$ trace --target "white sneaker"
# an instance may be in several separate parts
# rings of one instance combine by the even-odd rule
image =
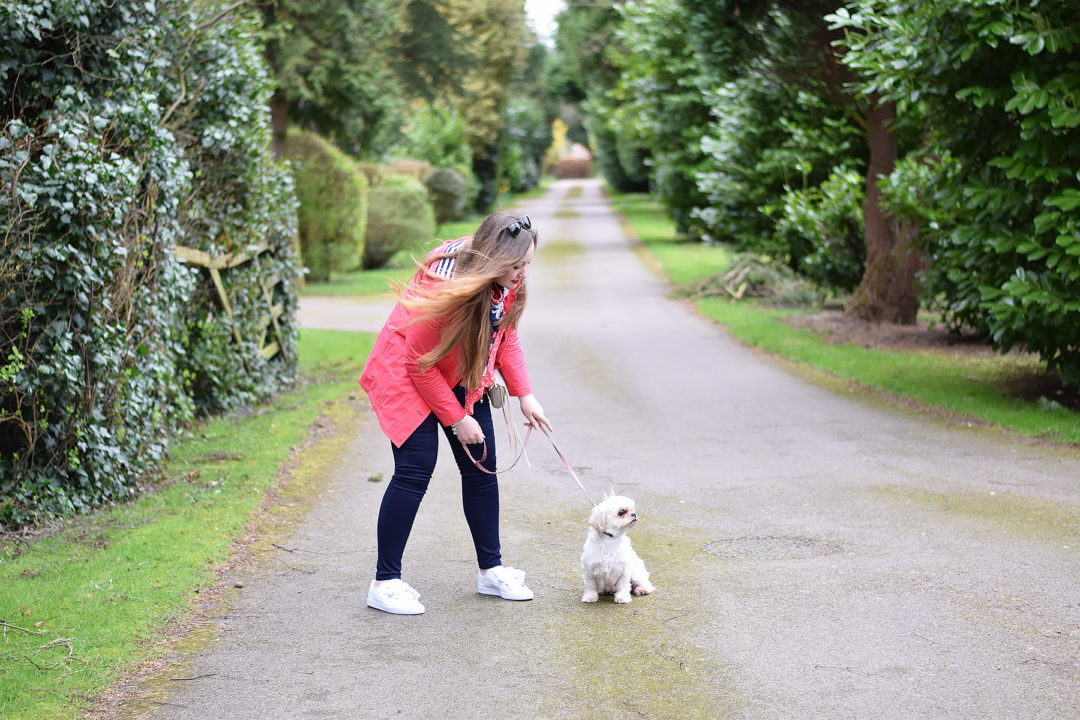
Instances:
[[[393,579],[377,585],[375,580],[371,582],[367,598],[367,606],[393,614],[415,615],[425,613],[425,608],[419,601],[420,593],[400,579]]]
[[[496,595],[509,600],[531,600],[534,596],[533,592],[524,584],[525,572],[511,567],[497,566],[482,573],[478,569],[478,581],[477,588],[479,593],[489,595]]]

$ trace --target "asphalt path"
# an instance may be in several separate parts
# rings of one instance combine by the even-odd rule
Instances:
[[[581,603],[580,556],[589,504],[542,435],[529,444],[529,460],[501,477],[504,562],[526,570],[537,599],[519,604],[475,593],[475,561],[462,512],[458,479],[446,445],[404,557],[404,578],[420,591],[428,612],[420,617],[391,616],[365,607],[366,590],[375,570],[375,520],[384,485],[368,478],[393,470],[390,449],[367,409],[360,429],[301,526],[280,544],[293,551],[250,572],[219,618],[213,642],[183,661],[185,681],[159,685],[144,712],[156,718],[586,718],[971,718],[1062,719],[1080,716],[1080,454],[1024,442],[994,430],[951,425],[861,397],[820,387],[740,346],[685,302],[670,298],[667,285],[627,238],[611,206],[594,181],[559,181],[540,199],[521,206],[541,232],[521,334],[537,396],[556,428],[555,439],[594,498],[611,489],[635,497],[642,520],[630,535],[658,590],[627,605]],[[299,319],[304,326],[377,330],[386,312],[306,299]]]

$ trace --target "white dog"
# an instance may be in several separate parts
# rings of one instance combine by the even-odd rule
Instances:
[[[596,602],[600,593],[614,593],[614,602],[619,603],[630,603],[632,594],[643,595],[653,592],[656,588],[649,582],[649,574],[642,561],[632,548],[630,539],[625,533],[638,521],[634,500],[623,496],[609,495],[593,508],[589,521],[590,526],[581,557],[584,583],[582,602]]]

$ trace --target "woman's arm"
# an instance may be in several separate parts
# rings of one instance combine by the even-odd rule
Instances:
[[[405,349],[403,361],[408,375],[421,397],[442,424],[448,426],[462,419],[466,415],[465,410],[454,395],[451,386],[435,365],[421,371],[418,359],[437,346],[441,336],[441,324],[437,320],[409,325],[402,331],[405,337]]]

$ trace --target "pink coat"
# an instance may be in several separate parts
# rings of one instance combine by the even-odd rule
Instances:
[[[432,411],[443,425],[450,425],[466,416],[465,407],[456,399],[452,389],[461,382],[463,376],[457,371],[459,351],[455,348],[437,363],[425,371],[419,370],[418,359],[437,345],[440,338],[442,320],[435,320],[406,326],[413,315],[398,303],[379,333],[359,380],[368,397],[382,430],[396,446],[401,446]],[[516,330],[501,329],[492,346],[494,353],[494,368],[502,374],[511,397],[532,393],[522,350]],[[444,243],[431,254],[440,252],[449,243]]]

